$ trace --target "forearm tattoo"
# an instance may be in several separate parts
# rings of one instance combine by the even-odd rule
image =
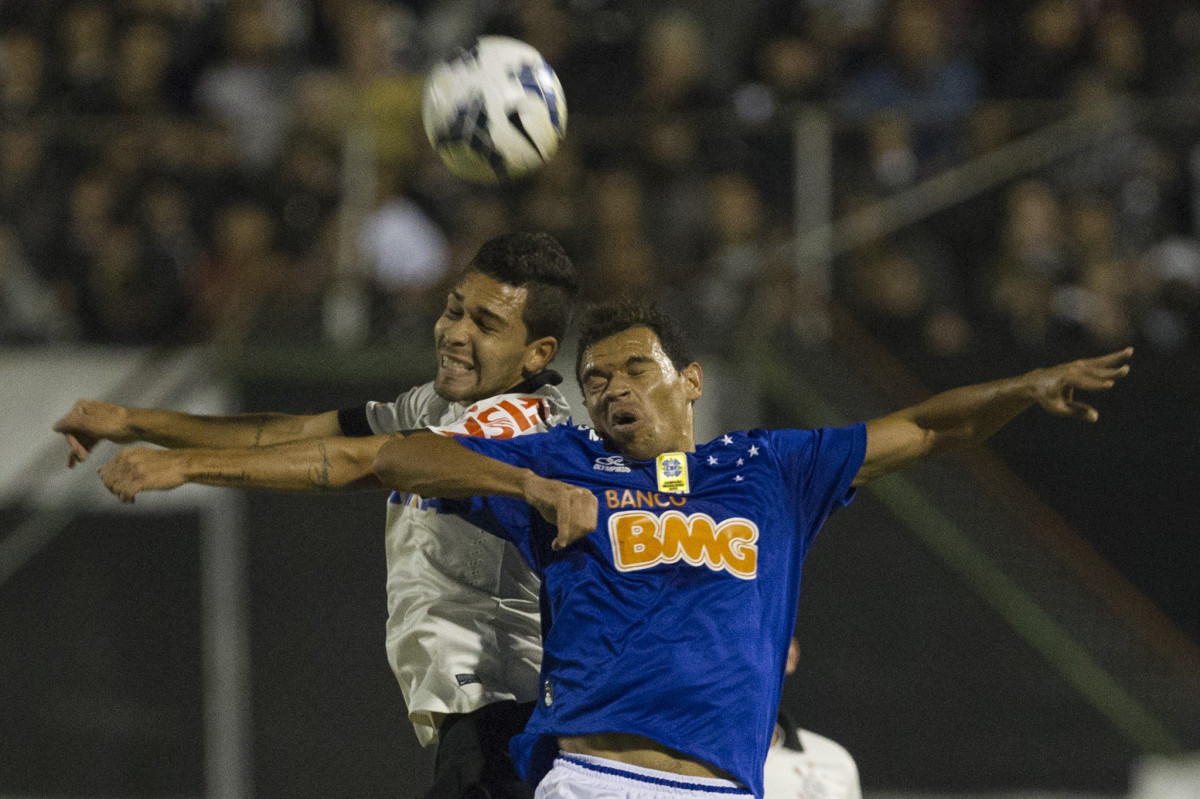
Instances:
[[[266,415],[257,415],[250,418],[258,423],[255,431],[255,438],[252,447],[257,448],[262,446],[262,439],[270,417]]]
[[[311,484],[320,490],[324,490],[330,488],[330,464],[325,443],[317,444],[320,455],[320,463],[309,468],[309,475]]]

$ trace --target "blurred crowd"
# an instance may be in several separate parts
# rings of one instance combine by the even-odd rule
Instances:
[[[604,0],[0,0],[0,343],[73,342],[124,344],[316,342],[336,331],[348,308],[361,317],[360,341],[426,334],[450,277],[488,237],[510,229],[548,229],[568,246],[594,296],[618,291],[655,298],[687,320],[698,345],[733,349],[744,333],[818,337],[813,311],[828,293],[898,351],[932,359],[980,355],[998,346],[1032,348],[1142,344],[1170,353],[1200,350],[1200,118],[1186,109],[1200,99],[1200,6],[1189,0],[689,0],[675,4]],[[421,76],[430,63],[482,33],[511,34],[537,47],[560,75],[571,116],[563,149],[535,176],[507,187],[479,187],[451,177],[426,144],[420,121]],[[803,104],[826,110],[833,125],[833,216],[870,210],[883,199],[1076,113],[1115,114],[1090,145],[899,231],[834,257],[827,279],[795,267],[793,112]]]

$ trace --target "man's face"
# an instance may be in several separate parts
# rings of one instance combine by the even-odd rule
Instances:
[[[501,393],[520,383],[525,375],[524,370],[537,371],[546,363],[534,363],[538,342],[527,343],[527,329],[522,318],[528,291],[523,287],[514,287],[477,272],[469,272],[448,294],[446,305],[434,328],[435,346],[438,363],[434,386],[437,393],[445,399],[467,404]]]
[[[701,373],[698,364],[691,364],[681,372],[675,368],[654,331],[644,327],[634,327],[594,343],[585,352],[580,363],[580,376],[585,404],[595,429],[624,455],[636,460],[647,460],[665,452],[694,451],[692,404],[701,394]]]

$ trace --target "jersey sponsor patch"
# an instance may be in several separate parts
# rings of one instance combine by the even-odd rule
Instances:
[[[686,455],[680,452],[660,454],[656,460],[658,490],[667,493],[688,493],[690,489],[688,475]]]
[[[482,681],[474,674],[465,673],[461,674],[456,674],[455,678],[460,687],[472,684],[480,683]]]
[[[624,572],[636,571],[682,560],[693,566],[704,566],[714,571],[725,571],[740,579],[754,579],[757,575],[757,543],[759,531],[755,523],[749,519],[734,517],[717,523],[705,513],[684,514],[680,511],[670,510],[661,514],[639,511],[623,511],[610,515],[608,523],[615,568]]]
[[[543,422],[546,415],[543,401],[537,396],[509,394],[489,398],[471,405],[460,420],[450,425],[428,428],[433,432],[448,436],[465,435],[482,438],[507,439],[531,430]]]

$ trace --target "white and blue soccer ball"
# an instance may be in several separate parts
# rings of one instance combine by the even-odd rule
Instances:
[[[422,104],[423,125],[429,141],[449,169],[458,176],[478,182],[494,183],[525,176],[553,157],[566,132],[567,110],[562,88],[556,74],[536,49],[517,39],[501,36],[482,36],[473,46],[431,68],[425,83]]]

